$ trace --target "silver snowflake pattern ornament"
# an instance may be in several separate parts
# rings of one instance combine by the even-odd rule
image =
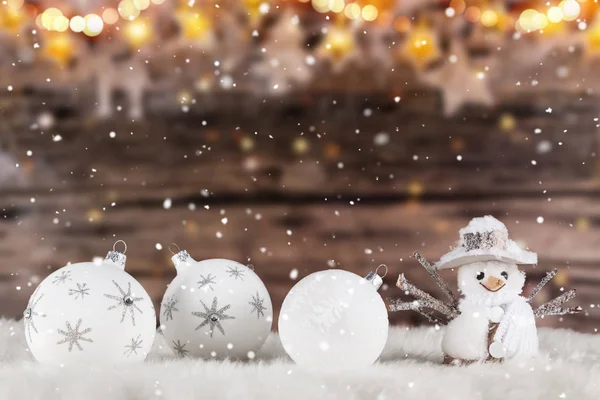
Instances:
[[[211,291],[215,291],[212,285],[216,285],[215,277],[216,279],[216,277],[209,273],[206,277],[204,275],[200,275],[201,279],[201,280],[197,282],[198,286],[198,289],[203,289],[204,287],[208,287]]]
[[[30,341],[33,339],[31,333],[32,329],[37,335],[38,331],[34,319],[37,317],[46,317],[46,314],[40,314],[36,309],[37,305],[44,296],[42,293],[38,298],[36,293],[34,293],[27,308],[26,309],[23,314],[24,318],[26,332]]]
[[[106,310],[112,310],[122,306],[122,313],[120,322],[122,323],[129,312],[133,326],[135,326],[135,314],[137,310],[141,314],[143,314],[142,310],[134,303],[143,299],[143,297],[132,297],[131,287],[131,283],[129,281],[127,292],[122,289],[117,282],[113,280],[113,283],[121,294],[121,296],[116,296],[109,294],[104,294],[104,296],[113,300],[117,300],[117,304],[110,307]]]
[[[205,326],[210,324],[210,337],[213,337],[214,330],[215,326],[224,336],[225,332],[221,324],[221,321],[226,320],[235,319],[235,317],[224,314],[232,305],[227,305],[219,309],[217,306],[218,300],[216,296],[213,300],[211,308],[208,308],[203,301],[200,301],[204,308],[204,312],[192,312],[192,315],[202,318],[204,318],[204,320],[200,325],[195,328],[196,331]]]
[[[181,343],[180,340],[177,340],[177,342],[173,341],[173,350],[176,352],[178,356],[182,357],[186,357],[189,352],[189,350],[186,350],[185,347],[188,344],[186,343]]]
[[[248,303],[253,306],[251,313],[257,312],[257,319],[260,319],[261,316],[264,316],[264,312],[267,308],[263,306],[264,300],[266,299],[260,299],[259,294],[260,293],[256,292],[256,296],[252,296],[252,301]]]
[[[127,357],[131,356],[133,354],[137,355],[137,350],[141,348],[141,344],[144,342],[140,338],[141,335],[138,335],[137,338],[132,338],[131,340],[131,344],[125,346],[126,349],[124,353]]]
[[[167,321],[169,320],[173,320],[173,312],[175,312],[179,311],[175,306],[178,302],[174,295],[167,299],[163,305],[163,315]]]
[[[229,266],[226,272],[229,273],[229,277],[232,278],[236,279],[234,280],[241,279],[242,281],[245,279],[243,279],[245,272],[241,269],[236,266],[237,267],[233,267]]]
[[[80,299],[84,299],[85,296],[91,294],[89,293],[90,289],[86,283],[80,284],[81,283],[76,283],[77,288],[73,288],[69,289],[69,293],[68,291],[69,296],[74,296],[74,300]]]
[[[83,351],[82,345],[78,342],[83,341],[93,343],[93,340],[88,338],[82,337],[93,330],[91,328],[87,328],[81,331],[80,332],[80,327],[82,323],[82,319],[80,317],[74,329],[69,322],[65,322],[66,326],[66,331],[61,329],[57,329],[57,332],[65,337],[61,340],[56,343],[61,344],[68,343],[68,350],[70,353],[75,345],[79,350],[79,351]]]
[[[54,284],[58,285],[66,283],[66,282],[71,280],[71,276],[70,278],[71,272],[69,271],[61,271],[61,273],[59,275],[55,276],[53,281],[51,282]]]

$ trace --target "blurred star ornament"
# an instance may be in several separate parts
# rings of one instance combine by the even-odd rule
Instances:
[[[303,33],[299,25],[299,17],[286,10],[280,18],[270,32],[267,40],[263,47],[264,51],[264,58],[253,66],[253,71],[261,82],[265,82],[270,93],[284,94],[293,89],[295,84],[304,86],[309,82],[313,75],[312,71],[306,62],[308,53],[305,48]]]
[[[382,278],[374,272],[370,272],[365,278],[344,270],[333,269],[314,273],[304,278],[294,286],[284,300],[279,319],[279,332],[281,341],[286,352],[297,364],[308,367],[343,368],[358,368],[370,365],[375,362],[380,355],[386,343],[389,325],[386,307],[377,290],[382,285]]]
[[[430,71],[423,72],[420,77],[423,82],[441,90],[443,105],[443,111],[446,116],[451,116],[457,113],[464,104],[480,104],[486,106],[491,106],[495,103],[493,97],[487,85],[484,75],[480,76],[473,71],[469,63],[469,58],[462,44],[454,41],[451,46],[451,56],[446,60],[444,65]]]
[[[322,43],[316,52],[317,58],[328,60],[332,65],[335,72],[338,73],[342,71],[352,62],[358,58],[358,52],[354,36],[355,30],[351,27],[345,27],[342,23],[338,22],[328,27],[327,32]]]
[[[153,343],[156,324],[155,311],[150,297],[139,283],[124,271],[126,255],[113,249],[103,261],[87,262],[68,265],[54,272],[41,282],[31,297],[24,313],[25,335],[30,350],[37,361],[43,364],[60,365],[89,364],[107,364],[141,362],[145,359]]]
[[[270,333],[273,312],[270,296],[264,284],[251,268],[234,261],[223,259],[211,259],[197,262],[184,250],[171,257],[178,274],[167,289],[162,302],[160,316],[162,332],[170,346],[177,354],[182,355],[211,358],[246,358],[249,351],[256,351],[262,346]]]
[[[421,23],[412,30],[401,48],[401,55],[407,59],[416,69],[421,69],[429,63],[436,60],[440,57],[440,50],[437,35],[433,30],[423,23]]]

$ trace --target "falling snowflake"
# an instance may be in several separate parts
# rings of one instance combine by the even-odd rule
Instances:
[[[259,319],[261,315],[264,316],[264,312],[267,308],[263,306],[263,303],[265,299],[260,299],[258,292],[256,292],[256,296],[252,296],[252,301],[248,303],[253,306],[253,308],[251,312],[251,314],[256,311],[257,313],[257,319]]]
[[[199,275],[202,279],[196,283],[200,286],[198,286],[198,289],[202,289],[207,286],[210,290],[214,291],[214,289],[212,285],[216,285],[215,277],[216,279],[216,277],[209,273],[206,277],[203,275]]]
[[[124,353],[127,357],[131,356],[133,354],[137,355],[137,350],[141,348],[141,345],[143,341],[140,338],[141,335],[138,335],[136,339],[132,338],[131,340],[131,344],[125,346],[126,349]]]
[[[174,298],[176,296],[172,296],[168,299],[167,299],[163,305],[163,315],[167,321],[169,320],[173,320],[173,312],[175,312],[179,311],[175,306],[178,302],[178,300]]]
[[[66,281],[70,281],[71,279],[70,274],[72,273],[69,271],[62,271],[59,275],[55,276],[53,281],[51,282],[58,285],[61,284],[66,283]]]
[[[229,309],[232,305],[227,305],[219,309],[217,306],[218,300],[216,296],[213,300],[210,310],[203,301],[200,301],[205,310],[204,312],[192,312],[192,315],[202,318],[204,318],[204,320],[200,325],[196,327],[196,331],[205,326],[210,324],[210,336],[213,337],[214,330],[215,326],[224,336],[225,332],[221,324],[221,320],[235,319],[235,317],[223,314],[225,311]]]
[[[233,267],[229,266],[227,270],[227,273],[229,273],[229,276],[235,278],[236,281],[239,277],[239,279],[244,280],[243,278],[244,276],[244,271],[236,266],[237,267]]]
[[[178,356],[182,357],[186,357],[189,352],[189,350],[186,350],[185,347],[188,344],[186,343],[181,344],[180,340],[177,340],[177,342],[173,341],[173,349],[177,354]]]
[[[84,299],[85,295],[90,295],[89,291],[90,289],[88,288],[86,283],[80,284],[81,283],[76,283],[77,288],[75,289],[73,288],[69,289],[69,296],[74,295],[75,301],[79,298]]]
[[[38,333],[37,327],[36,327],[34,319],[36,317],[46,317],[46,314],[41,314],[36,311],[36,307],[39,302],[43,297],[43,294],[36,298],[37,294],[37,290],[32,297],[28,306],[23,315],[24,315],[25,328],[30,341],[32,340],[31,331],[32,330]]]
[[[70,353],[75,345],[80,351],[84,350],[79,342],[82,341],[93,343],[93,340],[82,336],[92,331],[92,328],[87,328],[81,331],[79,330],[83,319],[80,318],[77,323],[74,330],[69,322],[65,322],[67,330],[57,329],[57,332],[65,338],[57,342],[57,344],[69,343],[68,350]]]
[[[143,297],[132,297],[131,287],[131,283],[129,281],[127,292],[126,292],[119,286],[117,282],[113,280],[113,283],[121,294],[121,296],[116,296],[108,294],[104,294],[104,296],[113,300],[117,300],[117,304],[110,307],[106,310],[112,310],[117,308],[121,306],[122,310],[121,323],[123,322],[128,312],[130,313],[132,323],[135,327],[135,315],[136,309],[139,313],[143,313],[139,307],[134,303],[143,299]]]

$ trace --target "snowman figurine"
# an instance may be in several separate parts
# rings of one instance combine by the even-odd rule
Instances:
[[[447,324],[442,341],[445,364],[460,365],[478,361],[496,361],[508,359],[527,358],[537,355],[538,342],[535,318],[547,315],[573,314],[581,311],[581,307],[561,308],[561,304],[575,297],[575,291],[571,290],[535,309],[530,305],[531,299],[557,274],[556,270],[549,273],[528,298],[521,296],[525,282],[525,274],[517,265],[533,265],[537,263],[537,254],[522,249],[513,241],[509,239],[507,227],[491,215],[472,219],[468,225],[459,231],[460,237],[457,246],[444,256],[433,266],[415,252],[415,256],[431,275],[452,303],[447,304],[420,290],[406,280],[402,273],[396,285],[406,293],[419,299],[411,302],[391,299],[390,311],[411,310],[419,312],[432,321],[441,324]],[[458,268],[458,287],[462,296],[458,299],[439,276],[436,271]],[[442,316],[437,316],[425,309],[430,309]]]
[[[459,363],[464,361],[534,356],[538,350],[538,344],[535,319],[533,310],[527,299],[521,296],[525,280],[525,273],[519,270],[518,265],[531,265],[537,263],[537,254],[523,250],[513,241],[509,239],[506,226],[491,215],[480,218],[475,218],[464,228],[460,230],[459,245],[440,259],[436,266],[437,270],[458,268],[458,287],[463,296],[458,303],[459,315],[449,322],[442,341],[442,347],[446,363]]]

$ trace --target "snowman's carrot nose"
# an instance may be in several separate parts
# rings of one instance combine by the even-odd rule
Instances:
[[[492,291],[496,291],[503,287],[505,283],[502,279],[497,278],[493,276],[489,276],[485,284],[485,286],[488,290]]]

